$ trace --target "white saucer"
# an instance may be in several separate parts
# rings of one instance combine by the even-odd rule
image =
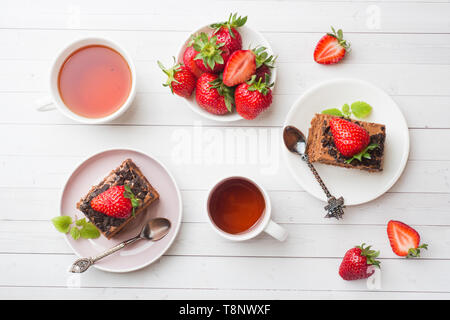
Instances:
[[[346,103],[350,104],[356,101],[363,101],[369,103],[373,109],[371,115],[362,120],[386,125],[386,137],[384,153],[384,168],[382,172],[372,173],[360,170],[350,169],[315,163],[315,167],[330,191],[336,197],[344,196],[345,205],[356,205],[368,202],[378,197],[390,189],[401,175],[406,165],[409,153],[409,134],[406,121],[397,104],[385,92],[369,83],[355,79],[337,79],[324,82],[308,90],[296,101],[289,112],[284,125],[292,125],[298,128],[307,136],[310,123],[315,113],[321,113],[324,109],[333,108],[340,108]],[[302,188],[315,197],[326,202],[326,197],[307,165],[296,155],[289,152],[282,143],[282,152],[290,171]]]

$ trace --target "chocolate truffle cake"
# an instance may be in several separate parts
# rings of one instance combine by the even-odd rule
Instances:
[[[119,167],[112,171],[97,185],[92,187],[85,197],[84,197],[77,203],[77,207],[99,230],[103,235],[109,239],[113,237],[131,221],[143,212],[152,203],[159,199],[159,194],[152,186],[136,165],[131,159],[126,159]],[[95,210],[91,207],[91,200],[112,187],[117,186],[126,186],[130,187],[131,191],[139,201],[139,205],[135,208],[134,213],[127,218],[118,218],[104,214]]]
[[[311,162],[316,162],[348,168],[354,168],[372,172],[383,171],[383,166],[384,148],[386,133],[386,129],[384,125],[380,124],[367,122],[358,120],[345,119],[358,125],[366,130],[370,136],[370,140],[369,144],[376,144],[379,146],[370,151],[370,159],[362,157],[361,161],[354,159],[348,163],[348,158],[343,156],[338,150],[335,145],[329,122],[333,118],[337,117],[325,114],[316,114],[312,120],[308,136],[306,152]]]

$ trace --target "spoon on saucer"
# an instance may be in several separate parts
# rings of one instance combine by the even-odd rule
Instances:
[[[164,218],[155,218],[148,221],[143,227],[140,233],[134,237],[124,241],[102,253],[96,256],[87,258],[81,258],[75,261],[69,270],[70,272],[75,273],[81,273],[85,271],[92,265],[99,260],[121,249],[130,244],[142,239],[154,241],[158,241],[168,234],[171,224],[169,220]]]
[[[322,189],[326,195],[328,200],[328,205],[324,207],[327,212],[325,217],[328,218],[335,217],[333,218],[340,219],[343,215],[344,201],[343,196],[337,199],[333,196],[331,194],[320,177],[318,173],[310,161],[306,152],[306,140],[304,135],[300,130],[293,126],[285,126],[283,133],[283,139],[286,146],[289,151],[299,155],[303,161],[305,161],[312,172],[315,178],[319,183]]]

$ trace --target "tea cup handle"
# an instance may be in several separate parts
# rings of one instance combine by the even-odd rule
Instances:
[[[287,239],[288,233],[286,229],[282,227],[278,224],[273,221],[274,220],[269,220],[269,222],[264,230],[267,233],[276,239],[280,241],[283,241]]]
[[[56,109],[56,107],[51,97],[49,96],[41,98],[40,98],[35,101],[36,105],[37,105],[36,108],[37,111],[48,111]]]

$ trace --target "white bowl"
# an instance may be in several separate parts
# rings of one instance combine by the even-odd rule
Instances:
[[[268,42],[261,33],[251,28],[244,25],[245,26],[239,28],[238,30],[242,37],[243,49],[249,49],[258,46],[264,46],[269,55],[274,55],[273,51]],[[202,116],[209,119],[218,121],[227,122],[240,120],[244,119],[234,110],[230,113],[222,115],[216,115],[208,112],[199,106],[196,101],[194,92],[190,98],[185,99],[186,102],[191,109]],[[208,24],[193,31],[179,49],[177,57],[179,63],[183,63],[183,55],[187,47],[192,35],[202,32],[211,33],[213,29]],[[270,81],[275,84],[277,68],[273,68]]]

